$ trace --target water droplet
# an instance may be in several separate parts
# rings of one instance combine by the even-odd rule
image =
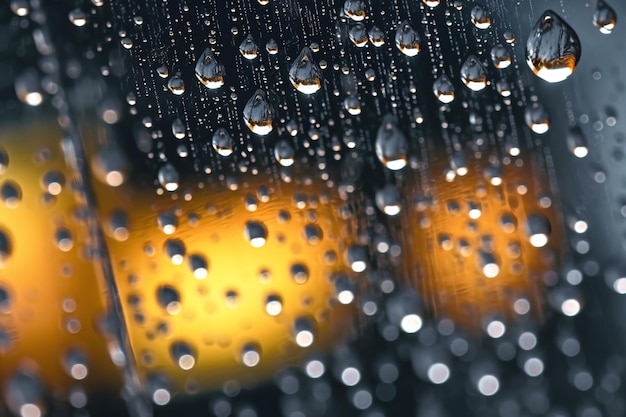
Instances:
[[[180,74],[177,73],[168,80],[167,86],[170,91],[171,92],[176,95],[182,95],[185,91],[185,84]]]
[[[239,50],[243,57],[249,60],[253,60],[253,59],[257,58],[259,52],[258,47],[251,34],[249,34],[245,39],[239,46]]]
[[[273,123],[274,111],[263,90],[258,89],[246,104],[243,110],[243,118],[248,128],[254,133],[261,136],[269,134],[273,129]]]
[[[166,239],[164,246],[164,250],[166,254],[174,265],[182,265],[186,252],[185,247],[182,241],[177,239]]]
[[[30,2],[27,0],[12,0],[10,4],[10,7],[14,14],[18,16],[26,16],[29,14],[30,10]]]
[[[194,254],[189,256],[189,264],[195,278],[199,279],[203,279],[207,277],[208,273],[208,262],[204,256],[199,254]]]
[[[391,170],[399,170],[405,167],[407,163],[407,156],[408,144],[406,138],[397,126],[395,117],[391,115],[387,115],[383,119],[381,126],[378,130],[375,144],[377,157],[385,167]]]
[[[259,346],[253,343],[250,343],[245,345],[242,349],[241,356],[241,360],[244,365],[248,367],[254,367],[258,365],[260,361],[261,357],[261,352]]]
[[[67,374],[72,378],[76,380],[82,380],[86,378],[89,370],[87,364],[86,356],[83,352],[77,349],[72,349],[67,351],[63,359],[64,368]]]
[[[460,71],[463,83],[470,89],[474,91],[479,91],[485,88],[487,84],[487,76],[486,69],[475,55],[470,55],[463,64]]]
[[[294,326],[294,338],[297,345],[303,348],[310,347],[314,342],[315,338],[313,326],[310,320],[306,318],[300,318],[295,321]]]
[[[4,267],[13,250],[11,241],[7,233],[0,228],[0,268]]]
[[[21,101],[30,106],[37,106],[41,104],[44,98],[41,86],[40,78],[38,72],[34,69],[27,69],[20,74],[15,80],[15,91],[17,96]]]
[[[14,415],[22,417],[39,417],[43,416],[45,411],[43,403],[43,398],[44,388],[39,378],[35,374],[25,370],[14,373],[11,377],[6,380],[3,391],[5,403]]]
[[[266,50],[269,54],[274,55],[278,53],[279,51],[279,46],[277,42],[274,38],[271,38],[267,41],[266,46]]]
[[[196,354],[194,350],[190,345],[185,342],[173,342],[170,347],[170,354],[173,361],[180,369],[185,370],[190,370],[195,366],[196,362]]]
[[[157,290],[157,301],[160,306],[165,309],[168,314],[174,315],[179,313],[182,307],[181,303],[180,296],[177,290],[172,287],[168,285],[162,285]]]
[[[420,52],[420,44],[421,40],[419,34],[411,26],[408,21],[404,21],[399,24],[396,30],[395,39],[395,43],[397,48],[404,54],[410,57],[415,56]]]
[[[568,132],[566,137],[567,145],[572,154],[579,158],[583,158],[587,156],[588,150],[587,141],[583,133],[579,127],[572,127]]]
[[[5,173],[8,167],[9,163],[9,156],[5,149],[1,147],[0,148],[0,175]]]
[[[360,47],[366,47],[368,40],[368,34],[366,29],[364,25],[360,23],[358,23],[351,28],[349,32],[349,38],[355,46]]]
[[[222,156],[227,157],[233,154],[235,144],[234,140],[229,133],[225,128],[219,127],[215,132],[212,138],[212,145],[214,149],[218,154]]]
[[[256,248],[259,248],[265,245],[267,239],[268,233],[266,226],[262,223],[257,221],[247,221],[245,225],[244,231],[244,235],[245,239],[249,241],[252,246]]]
[[[453,85],[451,81],[446,74],[442,74],[441,76],[437,78],[433,84],[433,92],[440,102],[447,104],[453,101],[455,97],[455,90]]]
[[[186,130],[185,126],[183,122],[180,118],[177,118],[172,121],[171,129],[173,134],[175,138],[179,139],[183,139],[184,138],[186,134]]]
[[[276,159],[279,164],[283,166],[288,167],[294,164],[295,160],[295,151],[292,145],[288,141],[283,139],[279,141],[275,144],[274,150],[274,154]]]
[[[55,241],[57,246],[61,251],[66,252],[70,251],[72,248],[74,243],[72,234],[70,230],[62,228],[57,231],[55,235]]]
[[[551,10],[546,10],[532,29],[526,45],[526,54],[527,64],[536,75],[546,81],[552,83],[561,82],[572,74],[581,56],[581,45],[577,34],[561,17]]]
[[[496,85],[497,90],[499,94],[503,97],[508,97],[512,94],[511,87],[509,81],[502,79],[504,80],[499,80]]]
[[[16,208],[22,198],[22,194],[21,187],[16,183],[7,179],[0,188],[0,198],[7,207],[12,208]]]
[[[167,78],[169,75],[169,71],[166,65],[162,65],[158,67],[157,67],[156,71],[159,77],[163,78]]]
[[[617,15],[614,9],[603,0],[597,0],[596,8],[593,17],[593,24],[598,28],[601,33],[606,34],[610,34],[615,27],[617,22]]]
[[[470,17],[472,22],[476,28],[481,29],[486,29],[490,27],[492,23],[491,17],[488,11],[485,7],[478,5],[471,9]]]
[[[133,45],[133,43],[132,39],[125,37],[120,40],[121,45],[126,49],[131,49]]]
[[[498,44],[491,49],[491,58],[493,63],[496,68],[501,69],[507,68],[511,65],[512,61],[511,53],[505,46]]]
[[[180,177],[178,172],[174,166],[170,163],[167,163],[159,169],[158,174],[158,179],[160,184],[168,191],[172,192],[178,189],[179,185],[179,181]]]
[[[281,297],[277,295],[269,295],[266,300],[265,309],[266,313],[271,316],[277,316],[282,312],[283,306]]]
[[[195,74],[198,80],[206,87],[210,89],[217,89],[224,85],[224,81],[225,69],[223,65],[218,62],[210,48],[206,48],[198,60],[195,67]]]
[[[368,250],[366,246],[360,245],[351,245],[346,251],[345,259],[347,264],[353,271],[358,273],[367,270]]]
[[[440,4],[440,0],[422,0],[424,4],[431,8],[433,8],[439,5]]]
[[[157,222],[160,230],[162,230],[164,234],[169,235],[173,234],[176,230],[178,226],[178,219],[175,213],[171,212],[163,212],[158,214],[157,218]]]
[[[79,9],[75,9],[71,11],[70,11],[68,15],[69,21],[75,25],[75,26],[80,27],[84,26],[87,22],[87,16],[83,10]]]
[[[298,263],[294,264],[290,267],[290,274],[294,282],[298,284],[303,284],[307,282],[309,277],[309,271],[305,264]]]
[[[346,0],[344,4],[343,9],[345,15],[350,18],[354,21],[363,21],[366,16],[366,6],[364,0]]]
[[[389,216],[395,216],[399,214],[401,210],[401,196],[399,191],[397,187],[391,184],[388,184],[376,192],[376,203],[379,209],[383,212]]]
[[[552,230],[550,222],[545,216],[538,214],[532,214],[527,217],[524,226],[524,231],[529,240],[531,245],[537,248],[544,247],[547,243]]]
[[[299,91],[305,94],[312,94],[321,89],[322,83],[322,71],[314,60],[311,49],[305,46],[301,51],[292,64],[289,71],[289,79],[294,87]]]
[[[368,35],[369,39],[373,46],[377,47],[381,47],[385,42],[385,36],[383,31],[377,26],[371,26],[373,27],[369,30]]]
[[[360,101],[357,97],[350,95],[352,96],[347,96],[344,100],[344,106],[348,113],[355,116],[360,114],[362,110]]]
[[[549,130],[550,124],[549,116],[543,107],[543,106],[538,103],[534,103],[526,108],[525,113],[525,119],[526,123],[530,129],[534,132],[538,134],[545,134]]]

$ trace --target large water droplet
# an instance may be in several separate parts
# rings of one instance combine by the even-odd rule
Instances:
[[[229,133],[225,128],[219,127],[215,132],[212,138],[212,145],[214,149],[218,154],[222,156],[227,157],[233,154],[234,150],[235,142]]]
[[[470,55],[463,64],[461,68],[461,78],[464,84],[470,89],[474,91],[479,91],[485,88],[487,84],[487,75],[486,70],[478,58],[473,55]]]
[[[243,57],[249,60],[252,60],[258,57],[258,47],[251,34],[245,38],[245,40],[239,45],[239,50]]]
[[[355,46],[360,47],[366,47],[368,40],[368,34],[366,29],[363,24],[359,23],[352,27],[349,32],[349,38]]]
[[[167,163],[159,169],[158,174],[158,179],[160,184],[168,191],[174,191],[178,189],[180,176],[176,169],[171,163]]]
[[[366,15],[366,6],[364,0],[346,0],[343,7],[344,14],[348,17],[355,21],[361,21],[365,19]]]
[[[260,135],[268,135],[273,129],[273,123],[274,111],[263,90],[258,89],[246,104],[243,110],[243,118],[248,128],[254,133]]]
[[[440,102],[447,104],[453,101],[455,97],[455,90],[453,85],[447,74],[443,74],[437,78],[433,84],[433,92]]]
[[[531,32],[526,45],[526,54],[527,64],[536,75],[546,81],[553,83],[563,81],[572,74],[581,56],[581,45],[577,34],[561,17],[551,10],[546,10],[537,22]]]
[[[617,22],[617,15],[614,9],[603,0],[598,0],[597,2],[596,9],[593,16],[593,24],[598,28],[600,32],[606,34],[610,34],[615,27]]]
[[[289,70],[289,78],[293,86],[299,91],[305,94],[312,94],[318,91],[322,85],[322,71],[313,59],[313,53],[309,47],[304,47],[294,61]]]
[[[206,48],[199,58],[195,67],[195,74],[198,80],[205,86],[210,89],[217,89],[224,85],[224,79],[225,69],[223,65],[218,62],[210,48]]]
[[[420,51],[420,44],[421,40],[419,34],[413,28],[408,21],[404,21],[399,24],[396,30],[395,39],[395,43],[398,49],[403,53],[408,56],[416,56]]]
[[[375,144],[377,157],[383,164],[387,168],[391,170],[399,170],[405,167],[407,163],[407,154],[408,144],[406,138],[397,126],[395,116],[388,115],[383,118],[383,122],[378,130]]]
[[[492,22],[488,11],[485,7],[478,5],[471,9],[470,17],[472,22],[476,28],[481,29],[486,29],[490,27]]]

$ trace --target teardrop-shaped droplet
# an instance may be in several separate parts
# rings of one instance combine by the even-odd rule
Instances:
[[[491,49],[491,58],[494,66],[499,69],[503,69],[509,67],[512,62],[511,53],[507,48],[500,44],[498,44]]]
[[[526,123],[530,129],[534,132],[538,134],[544,134],[549,130],[550,124],[549,116],[543,106],[538,103],[534,103],[527,107],[525,111],[525,119]]]
[[[244,41],[239,45],[239,50],[243,57],[249,60],[252,60],[258,57],[258,47],[252,36],[253,35],[248,35]]]
[[[601,33],[606,34],[610,34],[615,27],[617,22],[617,15],[614,9],[603,0],[598,0],[597,2],[596,9],[593,16],[593,24],[598,28]]]
[[[475,27],[479,29],[486,29],[490,27],[492,22],[491,17],[488,11],[485,7],[479,5],[475,5],[472,9],[470,14],[471,20]]]
[[[168,81],[167,87],[173,94],[178,95],[182,95],[185,91],[185,84],[180,74],[175,74],[175,75],[171,77]]]
[[[397,126],[395,117],[388,115],[383,118],[382,124],[378,130],[375,144],[377,157],[383,164],[387,168],[391,170],[399,170],[405,167],[407,163],[407,154],[408,144],[406,138]]]
[[[27,0],[12,0],[10,3],[10,7],[14,14],[21,17],[26,16],[29,14],[30,10],[30,2]]]
[[[343,9],[345,15],[350,18],[354,21],[363,21],[366,16],[366,6],[364,0],[346,0],[344,4]]]
[[[279,51],[279,46],[277,42],[274,38],[271,38],[267,41],[266,46],[266,50],[269,54],[274,55],[278,53]]]
[[[580,59],[581,53],[581,46],[579,38],[575,31],[559,16],[551,10],[546,10],[537,22],[531,32],[526,45],[526,54],[527,64],[536,75],[546,81],[552,83],[563,81],[571,75]]]
[[[349,32],[349,38],[355,46],[360,47],[366,47],[368,40],[368,34],[366,29],[364,25],[360,23],[358,23],[351,28]]]
[[[455,90],[453,85],[451,81],[446,74],[442,74],[439,78],[437,78],[433,84],[433,92],[440,102],[447,104],[453,101],[455,97]]]
[[[305,46],[301,51],[294,61],[289,70],[289,78],[293,86],[299,91],[305,94],[312,94],[316,92],[321,88],[322,82],[322,72],[319,66],[314,60],[312,51],[309,47]]]
[[[419,35],[413,28],[408,21],[404,21],[399,24],[396,30],[395,41],[397,48],[404,54],[408,56],[416,56],[420,51],[420,44],[421,40]]]
[[[195,68],[195,74],[198,80],[205,86],[210,89],[217,89],[224,85],[224,78],[225,70],[224,66],[217,61],[211,49],[207,48],[198,59]]]
[[[378,26],[374,26],[369,30],[368,35],[370,41],[375,47],[379,47],[383,45],[385,42],[385,36],[383,31]]]
[[[279,141],[275,144],[274,150],[274,154],[277,161],[281,165],[287,167],[293,165],[295,161],[295,151],[292,145],[288,141],[283,139]]]
[[[487,75],[486,70],[477,57],[470,55],[463,64],[460,72],[463,83],[470,89],[474,91],[479,91],[485,88],[487,84]]]
[[[401,201],[401,196],[399,191],[396,185],[388,184],[376,192],[376,203],[379,209],[384,213],[389,216],[395,216],[399,214],[402,208]]]
[[[178,172],[174,166],[170,163],[167,163],[159,169],[158,174],[158,179],[160,184],[168,191],[174,191],[178,189],[180,176]]]
[[[246,104],[243,110],[243,118],[248,128],[254,133],[262,136],[270,133],[273,129],[273,122],[274,112],[263,90],[258,89]]]
[[[44,98],[43,92],[41,86],[41,81],[37,70],[33,69],[27,69],[15,78],[15,91],[18,98],[27,105],[34,106],[38,106],[43,102]]]
[[[352,115],[358,115],[360,114],[362,109],[360,100],[355,96],[350,95],[352,96],[347,96],[344,100],[344,106],[348,113]]]
[[[186,129],[184,124],[180,118],[177,118],[173,120],[171,130],[172,128],[172,134],[178,139],[182,139],[185,137],[186,133]]]
[[[68,15],[69,21],[75,25],[75,26],[80,27],[84,26],[87,22],[87,16],[83,10],[79,9],[75,9],[71,11],[70,11]]]
[[[215,132],[212,138],[212,145],[214,149],[218,154],[222,156],[227,157],[233,154],[235,144],[234,140],[228,131],[224,128],[220,127]]]

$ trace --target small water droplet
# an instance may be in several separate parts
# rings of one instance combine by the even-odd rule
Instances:
[[[185,91],[185,84],[179,73],[177,73],[168,80],[167,86],[170,92],[171,92],[176,95],[182,95]]]
[[[179,313],[182,307],[180,296],[177,290],[167,284],[162,286],[158,287],[156,296],[158,304],[169,314],[173,315]]]
[[[8,208],[16,208],[21,200],[22,198],[22,193],[21,188],[15,181],[6,180],[0,188],[0,198],[3,202]]]
[[[177,239],[167,239],[164,245],[164,249],[166,254],[174,265],[182,265],[186,252],[185,247],[182,241]]]
[[[425,5],[431,8],[434,8],[440,4],[440,0],[422,0]]]
[[[396,186],[391,184],[387,184],[387,185],[380,189],[376,193],[376,203],[379,209],[384,213],[389,216],[395,216],[399,214],[402,208],[400,192]]]
[[[67,351],[63,359],[64,368],[67,374],[72,378],[76,380],[82,380],[86,378],[89,371],[85,354],[81,351],[77,349],[71,349]]]
[[[301,51],[292,64],[289,71],[289,79],[294,87],[299,91],[305,94],[312,94],[321,89],[322,83],[322,71],[314,60],[311,49],[305,46]]]
[[[258,365],[260,361],[261,357],[261,352],[260,347],[256,344],[252,343],[248,343],[242,348],[241,355],[241,360],[244,365],[248,367],[254,367]]]
[[[524,226],[524,231],[532,246],[539,248],[544,247],[547,243],[552,230],[550,222],[545,216],[538,214],[532,214],[527,217]]]
[[[217,89],[224,85],[224,81],[225,69],[223,65],[218,62],[210,48],[206,48],[198,60],[195,67],[195,74],[198,80],[206,87],[210,89]]]
[[[212,138],[212,145],[214,149],[218,154],[222,156],[227,157],[233,154],[235,144],[234,140],[229,133],[225,128],[218,128],[215,132]]]
[[[259,248],[265,245],[268,236],[268,232],[266,226],[262,223],[258,221],[247,221],[245,225],[244,232],[244,236],[247,241],[249,241],[252,246],[256,248]]]
[[[34,69],[27,69],[15,78],[15,91],[18,98],[24,103],[30,106],[38,106],[44,101],[44,97],[38,72]]]
[[[277,42],[274,38],[271,38],[267,41],[266,46],[266,50],[270,55],[274,55],[278,53],[279,51],[279,46]]]
[[[535,133],[540,134],[545,134],[549,130],[550,124],[549,116],[543,107],[543,106],[538,103],[534,103],[526,108],[525,113],[525,119],[526,123],[531,130]]]
[[[526,45],[526,55],[527,63],[535,75],[550,83],[562,82],[572,74],[581,56],[581,45],[577,33],[561,17],[551,10],[546,10],[532,29]]]
[[[310,320],[306,318],[300,318],[295,321],[294,326],[294,338],[297,345],[303,348],[310,347],[314,343],[315,337],[313,326]]]
[[[179,185],[179,181],[180,177],[178,172],[174,166],[170,163],[167,163],[159,169],[158,174],[158,179],[160,184],[168,191],[172,192],[178,189]]]
[[[601,33],[606,34],[610,34],[616,26],[617,20],[617,15],[614,9],[603,0],[597,0],[596,8],[593,15],[593,24],[598,28]]]
[[[21,17],[26,16],[30,13],[30,2],[27,0],[12,0],[10,3],[10,7],[14,14]]]
[[[243,110],[243,118],[248,128],[254,133],[261,136],[269,134],[273,129],[273,123],[274,111],[263,90],[258,89],[248,101]]]
[[[87,22],[87,16],[83,10],[79,9],[75,9],[71,11],[70,11],[68,15],[69,21],[75,25],[75,26],[80,27],[84,26]]]
[[[385,35],[383,31],[377,26],[371,26],[373,27],[369,30],[368,35],[369,39],[373,46],[377,47],[381,47],[385,42]]]
[[[503,69],[509,67],[512,62],[511,53],[507,48],[502,45],[498,44],[491,49],[491,58],[494,66],[499,69]]]
[[[396,47],[404,54],[411,57],[416,56],[420,51],[420,44],[421,40],[419,34],[413,28],[408,21],[404,21],[400,23],[396,29],[395,40]]]
[[[440,102],[447,104],[453,101],[455,97],[455,90],[453,85],[447,74],[443,74],[437,78],[433,84],[433,92]]]
[[[288,141],[283,139],[279,141],[275,144],[274,150],[274,154],[277,161],[281,166],[288,167],[294,164],[295,160],[295,151],[292,145]]]

